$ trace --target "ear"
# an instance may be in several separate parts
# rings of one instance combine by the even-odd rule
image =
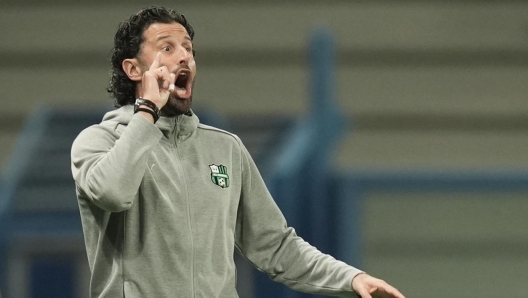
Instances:
[[[122,63],[122,67],[124,72],[126,73],[130,80],[135,81],[141,81],[143,73],[142,74],[141,66],[137,58],[132,58],[134,59],[125,59]]]

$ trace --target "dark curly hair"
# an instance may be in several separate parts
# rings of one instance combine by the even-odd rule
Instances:
[[[114,46],[112,52],[111,62],[112,66],[110,83],[106,90],[115,98],[115,106],[118,107],[135,103],[136,83],[129,79],[127,75],[122,68],[122,62],[126,59],[137,58],[141,45],[144,41],[143,33],[152,23],[164,23],[168,24],[176,22],[182,25],[186,30],[192,41],[194,37],[194,30],[182,13],[181,14],[174,10],[153,6],[143,9],[120,24],[114,38]]]

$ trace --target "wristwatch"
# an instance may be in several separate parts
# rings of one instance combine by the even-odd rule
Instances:
[[[140,97],[136,99],[134,106],[134,113],[141,111],[149,113],[153,116],[155,124],[157,121],[160,117],[161,116],[161,112],[159,108],[151,101]],[[146,107],[148,108],[143,108]]]

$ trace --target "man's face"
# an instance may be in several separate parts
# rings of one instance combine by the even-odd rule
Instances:
[[[158,52],[161,52],[161,57],[160,66],[166,66],[170,73],[176,74],[175,90],[171,92],[167,104],[163,107],[162,112],[168,116],[173,116],[189,112],[192,102],[192,95],[196,70],[196,65],[193,54],[193,44],[186,30],[181,24],[175,22],[170,24],[158,23],[153,23],[143,32],[144,41],[140,47],[139,60],[143,72],[148,70]]]

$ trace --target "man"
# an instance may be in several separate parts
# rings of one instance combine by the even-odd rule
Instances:
[[[76,185],[91,276],[90,297],[238,297],[235,289],[236,275],[233,254],[235,247],[254,265],[273,279],[300,291],[319,294],[369,297],[373,294],[389,297],[403,298],[402,294],[386,283],[320,252],[297,236],[292,228],[287,227],[285,220],[270,195],[249,153],[236,135],[201,124],[191,109],[194,78],[196,74],[193,45],[194,31],[184,16],[173,10],[153,7],[140,11],[121,24],[116,34],[112,60],[113,70],[109,91],[116,99],[117,110],[107,113],[101,123],[85,129],[76,139],[72,148],[72,170]]]

